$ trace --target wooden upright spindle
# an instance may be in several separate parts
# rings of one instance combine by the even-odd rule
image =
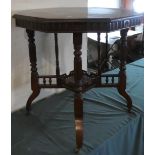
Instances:
[[[114,77],[112,77],[111,82],[112,80],[112,84],[114,84]]]
[[[52,78],[50,76],[49,81],[50,86],[52,83]]]
[[[97,46],[98,52],[98,72],[99,80],[99,84],[101,84],[101,55],[100,42],[100,33],[97,33],[97,44],[98,48]]]
[[[106,33],[106,38],[105,36],[106,41],[105,52],[104,62],[103,67],[104,65],[104,70],[105,70],[109,69],[108,62],[108,33]]]
[[[109,81],[107,76],[106,79],[106,84],[108,84],[108,80]]]
[[[108,57],[108,33],[106,33],[106,60]]]
[[[81,53],[82,41],[82,33],[73,33],[73,37],[74,51],[75,49],[74,54],[74,79],[76,83],[77,86],[79,86],[82,78],[82,60],[81,56],[82,52]]]
[[[60,74],[59,61],[59,55],[58,42],[58,37],[57,33],[54,33],[55,45],[55,49],[56,63],[56,68],[57,82],[58,86],[60,83],[60,79],[59,78]]]
[[[46,83],[46,79],[47,78],[43,77],[43,82],[44,86]]]

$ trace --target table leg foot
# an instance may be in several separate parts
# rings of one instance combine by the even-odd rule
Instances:
[[[80,149],[76,147],[74,151],[75,153],[79,153]]]
[[[82,148],[83,142],[83,121],[81,120],[75,120],[75,124],[76,134],[76,143],[77,147],[76,145],[76,150],[78,151]]]
[[[26,104],[26,109],[27,115],[30,114],[31,109],[31,105],[34,99],[39,95],[40,91],[40,89],[37,90],[32,92],[32,93],[28,99],[27,103]]]
[[[82,148],[83,140],[83,101],[81,95],[81,93],[77,93],[75,94],[74,105],[75,119],[75,123],[76,139],[76,147],[77,145],[76,149],[77,151],[80,150],[81,146]]]
[[[123,96],[127,101],[128,112],[130,113],[131,111],[132,105],[132,101],[130,97],[125,90],[119,89],[118,87],[118,90],[119,94]]]

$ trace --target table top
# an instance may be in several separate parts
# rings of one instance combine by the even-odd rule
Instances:
[[[131,11],[123,9],[107,8],[98,8],[100,7],[90,8],[83,7],[79,8],[75,7],[76,8],[50,8],[27,10],[18,12],[17,15],[27,16],[28,17],[32,17],[48,19],[112,19],[128,17],[134,16],[138,15],[138,13]]]
[[[16,25],[22,27],[27,28],[34,29],[42,31],[52,32],[57,30],[58,31],[63,31],[69,32],[65,30],[59,24],[69,23],[68,24],[64,26],[68,27],[68,26],[72,29],[69,31],[80,31],[96,32],[97,30],[100,31],[110,31],[110,26],[109,24],[113,21],[118,21],[123,20],[125,19],[127,23],[127,26],[133,26],[138,24],[141,23],[141,18],[143,17],[143,13],[138,13],[131,11],[123,9],[106,8],[102,8],[96,7],[97,8],[79,7],[76,7],[72,8],[56,8],[36,9],[30,10],[20,11],[13,16],[16,20]],[[133,24],[130,24],[129,18],[130,19],[135,19],[140,21],[133,21]],[[89,24],[95,24],[93,23],[97,23],[101,25],[96,26],[94,25],[93,27]],[[74,29],[73,26],[76,27],[75,25],[77,25],[81,28],[77,29],[79,28]],[[116,29],[120,29],[124,27],[125,26],[120,26],[120,28],[113,28]],[[38,25],[42,23],[42,28]],[[59,30],[55,27],[61,27]],[[39,24],[36,26],[36,25],[34,27],[34,24]],[[40,27],[40,28],[37,29],[37,26]],[[47,28],[47,27],[51,27],[52,28]]]

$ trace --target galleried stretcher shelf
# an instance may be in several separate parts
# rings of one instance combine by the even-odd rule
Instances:
[[[32,93],[29,98],[27,102],[26,107],[27,112],[30,112],[31,104],[35,98],[39,95],[41,88],[65,88],[69,89],[74,92],[75,92],[74,101],[75,127],[76,135],[76,146],[77,152],[82,147],[83,141],[83,104],[82,93],[92,88],[97,87],[116,87],[119,93],[125,98],[127,102],[128,112],[130,112],[132,105],[132,101],[130,97],[125,90],[126,88],[126,73],[125,68],[127,52],[127,33],[129,28],[143,23],[143,13],[138,13],[131,11],[122,9],[96,8],[50,8],[46,9],[39,9],[22,11],[14,15],[17,27],[25,28],[28,36],[29,48],[29,55],[31,67],[31,85]],[[36,51],[35,40],[34,35],[35,35],[34,31],[39,31],[49,33],[54,33],[55,41],[56,70],[56,75],[39,75],[37,71],[37,66]],[[118,74],[106,74],[102,75],[101,66],[100,35],[100,33],[106,33],[117,30],[120,30],[121,37],[120,42],[121,46],[120,51],[120,70]],[[97,33],[98,39],[98,72],[88,74],[87,71],[82,70],[81,48],[82,44],[82,34],[87,32],[92,33],[90,32]],[[60,75],[59,61],[58,38],[58,33],[73,33],[74,55],[74,69],[69,75],[65,74]],[[52,82],[56,79],[56,83]],[[105,58],[105,62],[108,60]]]

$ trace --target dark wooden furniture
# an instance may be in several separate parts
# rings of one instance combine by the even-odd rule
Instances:
[[[143,14],[139,14],[137,13],[119,9],[92,8],[52,8],[50,9],[41,9],[22,11],[18,13],[13,16],[16,21],[16,26],[20,27],[25,28],[28,35],[30,63],[31,65],[31,85],[32,93],[27,102],[26,107],[27,111],[29,112],[31,108],[31,104],[34,99],[39,95],[41,88],[66,88],[71,90],[75,92],[74,101],[75,125],[76,135],[76,147],[78,151],[82,147],[83,139],[83,104],[82,93],[92,88],[97,87],[116,87],[121,95],[127,100],[127,105],[129,113],[132,106],[132,101],[129,95],[125,92],[126,86],[126,80],[125,65],[127,53],[126,49],[127,45],[127,34],[129,27],[135,26],[141,24],[143,21]],[[100,33],[107,33],[116,30],[120,30],[121,35],[121,39],[120,70],[118,74],[107,74],[101,75],[101,66],[100,37]],[[34,31],[39,31],[49,33],[54,33],[55,39],[56,70],[56,75],[39,75],[37,71],[36,46],[35,47]],[[81,48],[82,42],[82,33],[86,33],[88,32],[93,32],[97,33],[98,37],[98,71],[95,75],[94,73],[88,74],[86,71],[82,70]],[[62,75],[60,74],[59,61],[58,38],[57,33],[73,33],[74,55],[74,70],[68,75],[64,74]],[[56,78],[56,85],[51,81]],[[104,81],[103,83],[102,78]]]

